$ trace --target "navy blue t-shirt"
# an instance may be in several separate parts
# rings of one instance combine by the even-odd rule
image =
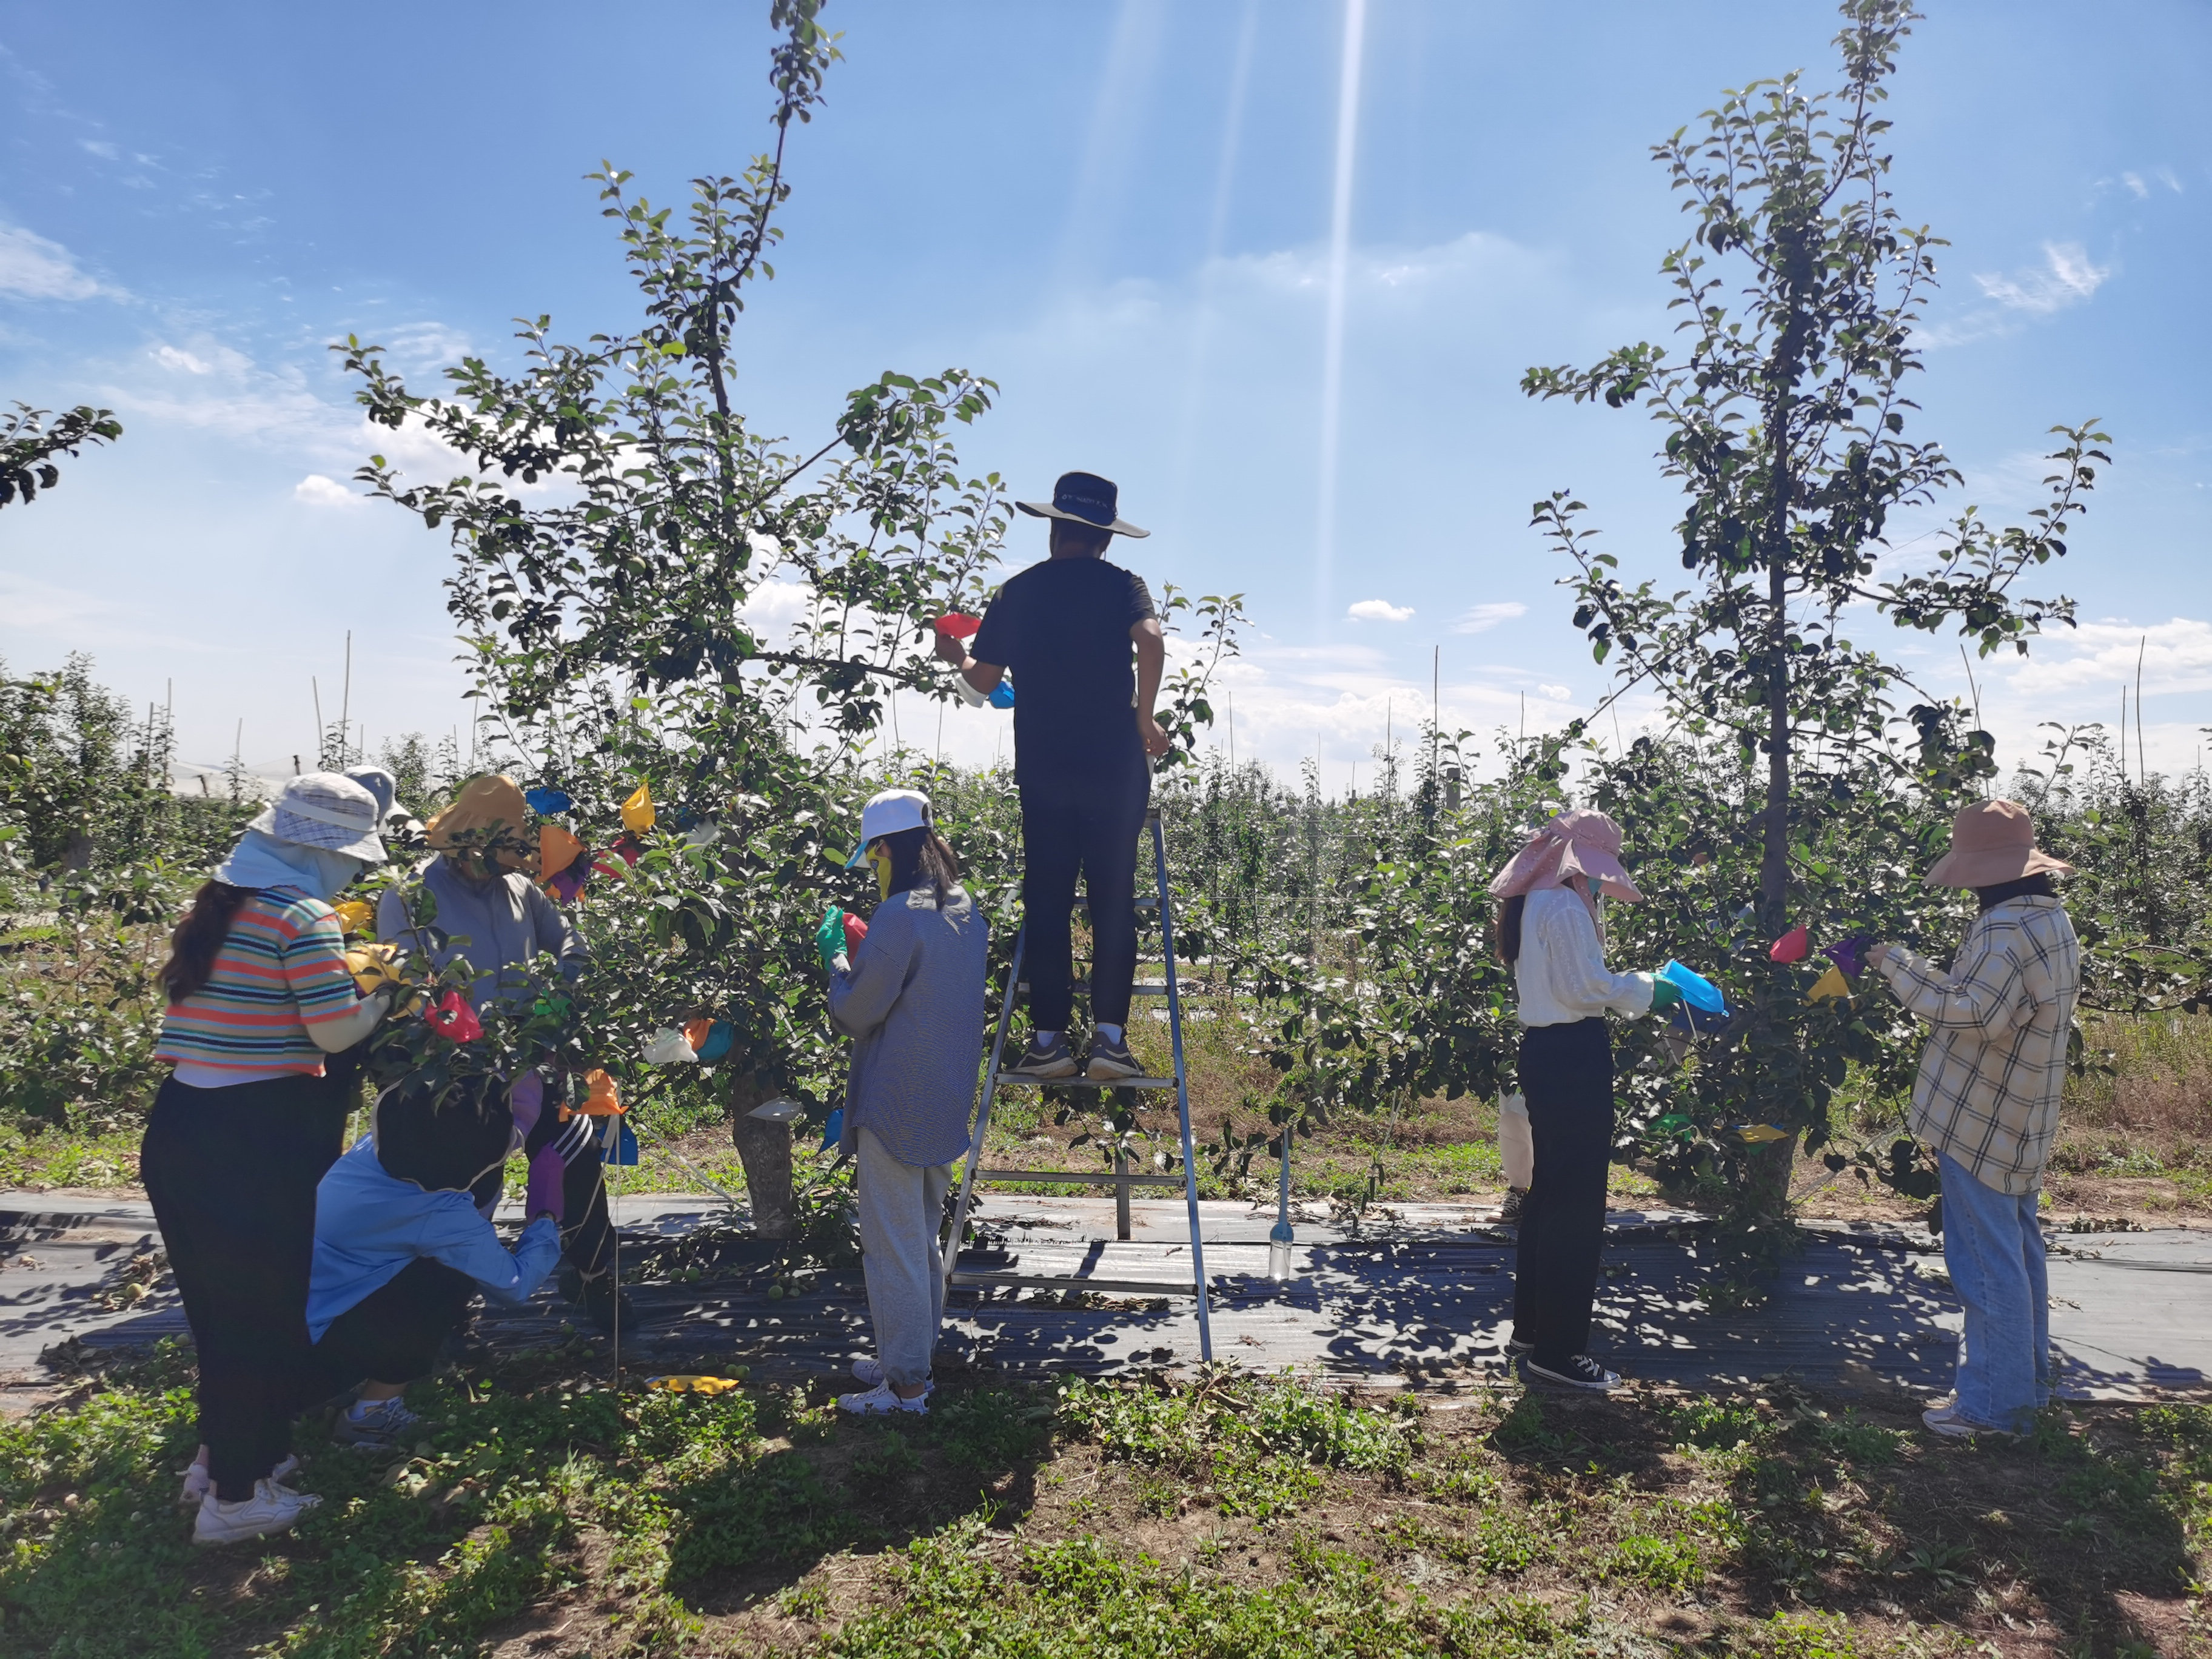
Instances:
[[[1007,667],[1015,683],[1016,779],[1032,781],[1077,773],[1092,773],[1118,759],[1143,764],[1143,750],[1133,714],[1135,695],[1131,629],[1157,614],[1143,579],[1101,558],[1075,557],[1044,560],[1011,576],[991,603],[969,648],[974,659]]]

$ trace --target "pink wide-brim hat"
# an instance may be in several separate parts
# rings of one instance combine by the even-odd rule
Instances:
[[[1954,816],[1950,849],[1927,873],[1924,884],[1970,889],[1998,885],[2040,873],[2071,875],[2074,867],[2034,847],[2033,823],[2028,810],[2017,802],[2000,799],[1971,805]]]
[[[1489,890],[1500,900],[1559,884],[1563,878],[1578,876],[1597,879],[1607,896],[1632,902],[1643,897],[1618,859],[1623,836],[1620,826],[1607,815],[1590,809],[1573,809],[1558,815],[1532,834],[1528,841],[1492,879]]]

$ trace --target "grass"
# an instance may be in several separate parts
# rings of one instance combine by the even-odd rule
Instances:
[[[1546,1399],[1475,1383],[1431,1394],[1358,1396],[1223,1369],[1192,1379],[980,1387],[948,1376],[927,1419],[842,1419],[822,1394],[751,1388],[718,1397],[611,1393],[562,1348],[487,1360],[420,1391],[428,1421],[418,1445],[375,1458],[330,1446],[309,1419],[302,1483],[326,1503],[295,1535],[228,1550],[195,1551],[171,1496],[191,1442],[189,1351],[171,1346],[86,1383],[69,1402],[0,1428],[0,1652],[123,1659],[249,1652],[356,1658],[398,1654],[925,1656],[1688,1655],[1848,1659],[2035,1650],[2105,1659],[2203,1651],[2202,1589],[2212,1536],[2212,1407],[2054,1409],[2020,1442],[1938,1442],[1908,1414],[1784,1392],[1696,1396],[1644,1389],[1606,1401]]]

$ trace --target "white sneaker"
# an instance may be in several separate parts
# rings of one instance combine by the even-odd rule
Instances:
[[[853,1360],[850,1370],[854,1379],[872,1389],[884,1384],[887,1375],[879,1361],[874,1358],[864,1357]],[[934,1380],[925,1380],[924,1396],[934,1391]]]
[[[178,1502],[180,1508],[197,1509],[214,1488],[208,1465],[196,1462],[186,1469]],[[285,1485],[301,1466],[296,1455],[289,1455],[270,1471],[267,1479],[274,1484]]]
[[[927,1415],[927,1390],[910,1399],[899,1397],[886,1380],[866,1392],[840,1395],[838,1404],[842,1410],[859,1415],[872,1415],[902,1413]]]
[[[298,1492],[265,1478],[256,1482],[252,1498],[233,1503],[222,1502],[211,1489],[202,1502],[195,1521],[193,1540],[196,1545],[210,1546],[242,1540],[289,1528],[323,1503],[319,1495]]]

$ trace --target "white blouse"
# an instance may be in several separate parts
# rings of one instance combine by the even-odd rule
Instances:
[[[1520,1024],[1546,1026],[1573,1023],[1612,1011],[1632,1018],[1650,1011],[1656,977],[1649,973],[1613,974],[1607,969],[1598,931],[1583,900],[1568,888],[1555,886],[1528,894],[1522,920],[1521,951],[1514,968]]]

